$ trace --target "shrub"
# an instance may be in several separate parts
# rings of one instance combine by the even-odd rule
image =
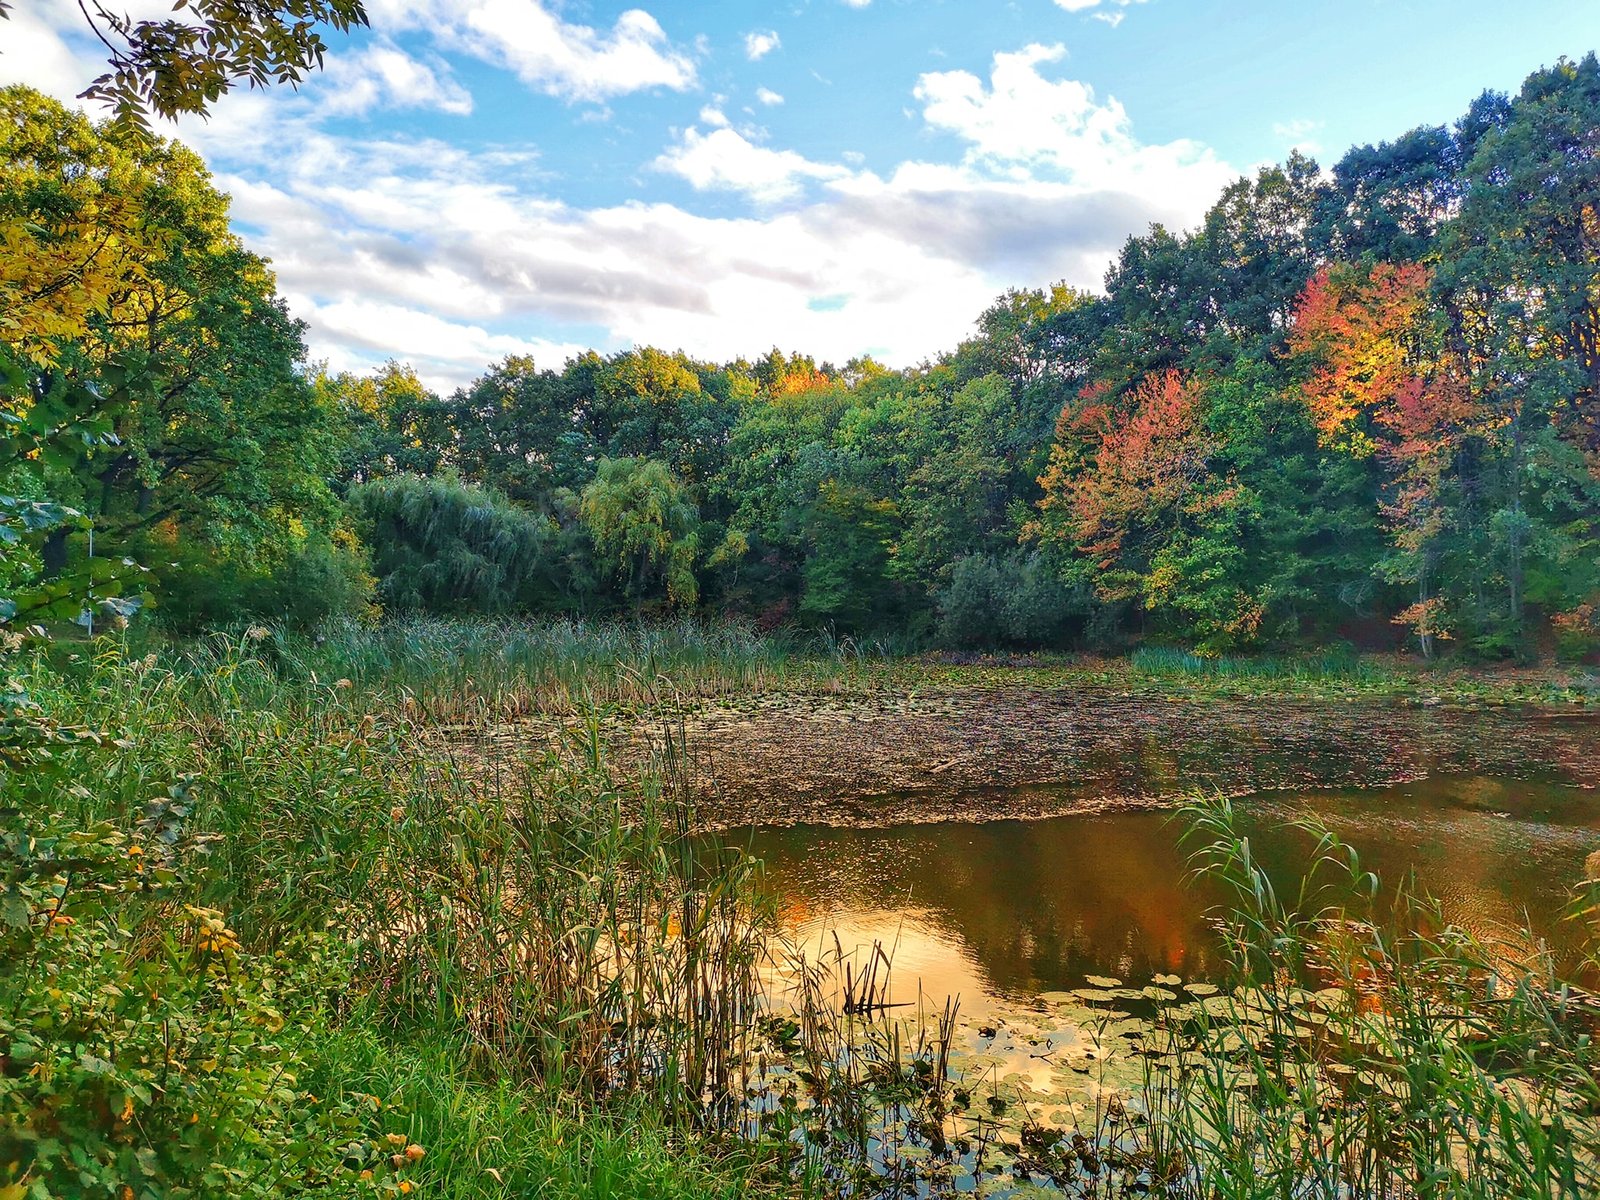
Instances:
[[[1086,607],[1082,598],[1053,575],[1037,555],[1014,555],[999,559],[971,555],[955,561],[949,582],[937,601],[939,615],[938,638],[943,645],[957,647],[1008,645],[1035,647],[1061,646],[1081,620]]]
[[[268,959],[248,955],[220,912],[186,902],[178,856],[201,845],[183,834],[186,795],[181,785],[151,807],[132,838],[105,824],[75,830],[58,822],[26,823],[12,810],[0,836],[0,960],[8,964],[0,983],[0,1196],[147,1199],[187,1195],[266,1196],[399,1194],[412,1188],[404,1173],[422,1154],[401,1135],[386,1139],[376,1125],[382,1106],[369,1096],[327,1105],[301,1089],[302,1044],[318,1020],[313,989],[334,983],[321,943],[300,944]]]

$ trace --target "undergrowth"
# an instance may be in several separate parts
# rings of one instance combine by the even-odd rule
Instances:
[[[1448,927],[1420,897],[1384,915],[1353,852],[1319,829],[1300,894],[1276,894],[1223,803],[1187,812],[1198,867],[1233,887],[1220,919],[1237,977],[1219,997],[1165,1009],[1147,1031],[1145,1087],[1126,1097],[1108,1091],[1070,1127],[1000,1127],[951,1065],[956,1009],[934,1005],[913,1019],[883,1008],[873,964],[797,959],[782,939],[756,863],[736,845],[697,835],[681,747],[665,736],[651,767],[624,775],[606,761],[595,698],[630,704],[672,690],[756,687],[817,666],[740,634],[608,632],[592,647],[577,628],[542,628],[498,649],[486,629],[411,628],[300,644],[267,630],[135,653],[114,640],[13,659],[0,732],[6,814],[0,1012],[0,1197],[436,1194],[462,1197],[799,1194],[873,1196],[1000,1186],[984,1156],[1007,1161],[1006,1187],[1049,1185],[1074,1196],[1264,1197],[1559,1196],[1595,1189],[1597,1082],[1592,1011],[1540,961],[1517,961]],[[566,742],[467,771],[452,762],[437,723],[504,711],[495,688],[570,714]],[[767,972],[781,961],[794,985],[778,1002]]]

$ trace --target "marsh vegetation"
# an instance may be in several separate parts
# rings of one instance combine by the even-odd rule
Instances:
[[[1434,1177],[1464,1196],[1577,1194],[1595,1182],[1595,1073],[1581,936],[1552,944],[1430,904],[1411,880],[1379,891],[1345,842],[1279,805],[1299,831],[1272,840],[1273,805],[1248,818],[1216,798],[1154,821],[1126,855],[1203,871],[1186,919],[1165,912],[1173,879],[1141,901],[1162,928],[1117,932],[1119,900],[1102,895],[1067,913],[1042,880],[1088,880],[1118,832],[1012,834],[1044,856],[1035,882],[940,839],[947,860],[912,898],[881,879],[893,927],[864,925],[796,885],[796,873],[849,874],[854,834],[707,832],[718,797],[696,782],[677,721],[663,722],[655,756],[619,767],[608,753],[606,726],[742,692],[834,703],[854,659],[795,655],[779,644],[690,630],[530,629],[504,643],[507,711],[461,693],[460,653],[487,629],[380,629],[364,642],[304,642],[262,627],[202,641],[60,643],[19,663],[8,729],[45,721],[48,738],[7,748],[7,1074],[3,1089],[13,1181],[51,1195],[111,1194],[132,1176],[153,1196],[182,1185],[231,1194],[426,1192],[448,1195],[1024,1193],[1042,1185],[1074,1195],[1421,1195]],[[458,753],[462,720],[521,717],[532,705],[552,731],[488,762]],[[944,974],[919,939],[919,909],[966,905],[967,976]],[[1520,815],[1590,827],[1560,788]],[[1141,955],[1137,940],[1175,928],[1188,953]],[[1538,906],[1544,929],[1566,900],[1547,891],[1506,896]],[[1055,914],[1059,936],[1005,914],[1032,904]],[[1006,975],[1004,949],[1021,935],[1027,969]]]

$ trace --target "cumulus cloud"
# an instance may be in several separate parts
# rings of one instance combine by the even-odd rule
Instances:
[[[64,101],[69,101],[105,68],[102,64],[74,50],[73,41],[79,25],[78,19],[63,6],[30,4],[12,8],[4,22],[5,37],[0,44],[0,73],[5,82],[25,84]]]
[[[1126,14],[1125,10],[1133,4],[1146,2],[1144,0],[1053,0],[1058,7],[1070,13],[1085,13],[1114,27],[1120,24]]]
[[[444,64],[430,64],[410,55],[385,41],[327,61],[322,111],[336,114],[365,114],[377,108],[415,108],[432,109],[463,116],[472,113],[473,97],[451,75]]]
[[[726,189],[740,192],[757,201],[768,203],[789,198],[799,193],[804,179],[837,179],[849,173],[844,167],[814,162],[793,151],[772,149],[759,145],[732,128],[720,127],[703,134],[691,126],[675,145],[653,163],[658,169],[679,175],[699,190]]]
[[[911,363],[958,342],[981,309],[1005,286],[1066,281],[1094,288],[1121,240],[1156,220],[1178,227],[1195,221],[1234,172],[1201,145],[1141,143],[1121,105],[1074,80],[1054,77],[1060,47],[1034,46],[995,56],[987,79],[959,71],[923,75],[912,89],[926,128],[958,139],[956,162],[905,161],[880,175],[854,153],[829,163],[765,143],[759,131],[732,126],[715,98],[651,165],[749,210],[708,216],[674,204],[636,202],[583,207],[553,197],[536,161],[511,150],[467,150],[421,139],[353,142],[307,127],[287,140],[279,129],[267,141],[296,146],[293,160],[265,169],[262,138],[241,117],[202,148],[230,172],[222,178],[255,245],[273,257],[285,295],[310,324],[314,351],[343,367],[407,358],[438,386],[454,386],[514,349],[553,364],[580,343],[606,350],[650,342],[724,360],[778,340],[839,361],[867,351],[891,363]]]
[[[1274,123],[1272,129],[1275,136],[1288,147],[1309,155],[1319,154],[1323,147],[1314,136],[1325,124],[1320,121],[1303,118],[1298,118]]]
[[[966,70],[922,74],[913,91],[928,125],[966,142],[965,163],[1013,179],[1044,177],[1068,182],[1080,188],[1125,192],[1155,202],[1187,207],[1215,194],[1235,173],[1206,146],[1184,139],[1149,146],[1136,140],[1126,110],[1113,98],[1099,99],[1089,85],[1075,79],[1049,79],[1040,69],[1065,58],[1064,46],[1032,44],[1017,52],[995,54],[988,83]]]
[[[746,57],[755,62],[781,46],[781,39],[775,30],[749,32],[745,35],[744,42]]]
[[[249,246],[270,257],[291,310],[308,322],[312,354],[338,369],[359,369],[400,357],[442,389],[462,384],[507,353],[527,353],[552,366],[583,346],[609,350],[647,342],[723,360],[779,342],[840,362],[865,351],[894,364],[914,362],[957,343],[986,304],[1005,287],[1055,281],[1095,287],[1121,240],[1157,220],[1177,227],[1194,222],[1234,172],[1204,147],[1190,142],[1143,144],[1118,102],[1060,74],[1061,47],[1033,46],[995,57],[986,76],[961,71],[928,73],[915,80],[913,118],[955,146],[938,161],[911,160],[872,169],[858,152],[821,162],[727,119],[724,97],[707,96],[695,125],[673,135],[651,165],[705,194],[703,202],[576,202],[563,198],[553,169],[528,145],[456,145],[390,124],[353,136],[323,120],[408,106],[463,113],[472,100],[434,51],[458,50],[479,35],[471,14],[497,11],[489,0],[368,0],[384,37],[338,57],[300,92],[237,92],[216,108],[210,121],[180,128],[215,170]],[[600,61],[634,34],[664,61],[679,52],[649,25],[623,17],[608,30],[567,36],[571,55],[504,63],[536,88],[569,99],[608,94]],[[32,30],[29,61],[77,91],[94,56],[75,59],[57,29],[13,13],[14,29]],[[527,0],[502,0],[508,12],[546,12]],[[416,32],[437,20],[437,36]]]
[[[569,101],[600,101],[627,93],[656,88],[685,91],[697,83],[695,64],[687,51],[673,45],[658,21],[643,9],[623,11],[609,30],[562,20],[544,0],[374,0],[368,6],[375,29],[424,30],[445,48],[463,52],[514,72],[526,85]]]
[[[782,105],[785,101],[784,96],[764,86],[757,89],[756,97],[759,102],[766,106]]]

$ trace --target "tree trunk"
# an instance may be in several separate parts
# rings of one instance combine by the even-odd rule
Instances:
[[[63,526],[50,531],[42,545],[43,574],[45,579],[57,578],[66,568],[69,531],[69,527]]]

